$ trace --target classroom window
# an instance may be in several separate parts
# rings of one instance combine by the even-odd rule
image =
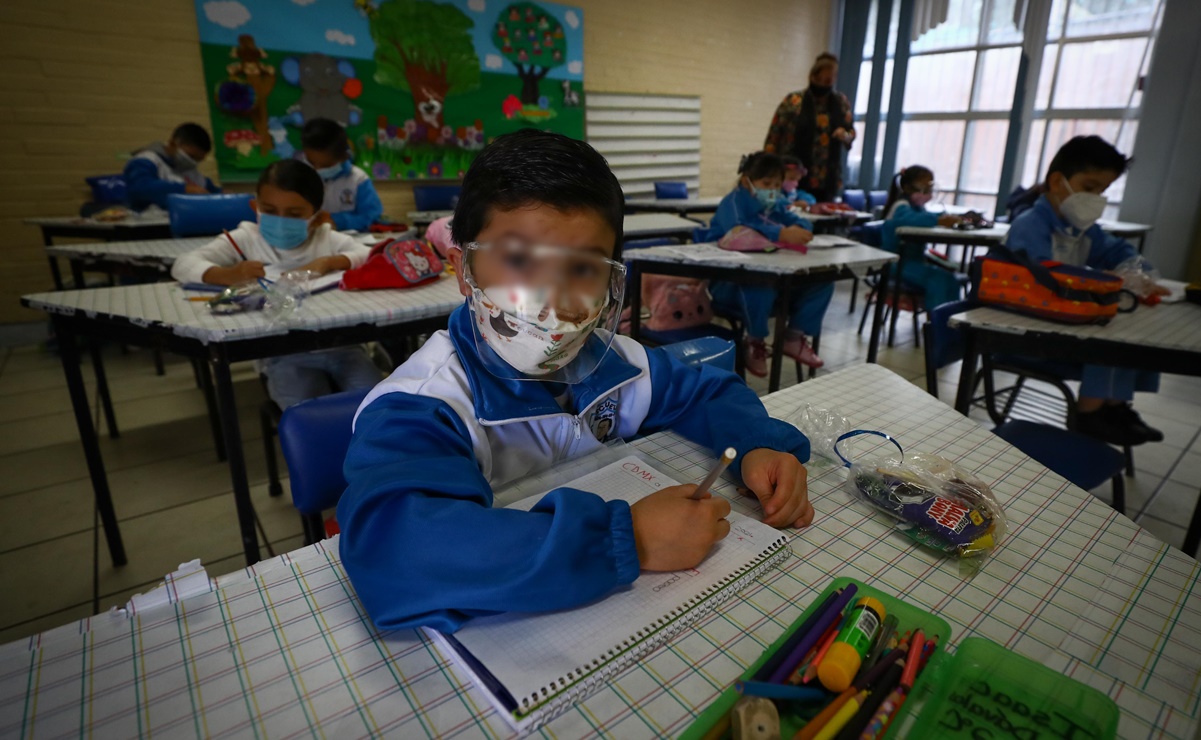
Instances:
[[[1022,33],[1013,24],[1015,0],[949,0],[947,21],[911,43],[897,151],[897,167],[919,162],[933,168],[945,201],[977,208],[1003,206],[1009,193],[998,195],[1021,54]],[[1030,71],[1037,79],[1033,112],[1017,162],[1013,185],[1029,186],[1041,181],[1056,148],[1073,135],[1096,133],[1114,142],[1124,153],[1132,151],[1142,97],[1141,82],[1147,70],[1164,0],[1052,0],[1042,63]],[[854,106],[857,119],[867,112],[872,61],[873,38],[865,42],[865,60]],[[1115,214],[1124,192],[1124,177],[1108,189],[1109,215]],[[871,25],[876,26],[877,3],[872,2]],[[889,91],[892,70],[888,68],[884,94]],[[892,22],[894,33],[898,15],[895,1]],[[884,180],[892,173],[879,173]]]

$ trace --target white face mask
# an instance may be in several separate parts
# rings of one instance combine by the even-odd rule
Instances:
[[[1059,209],[1064,218],[1073,226],[1082,231],[1090,229],[1102,215],[1107,205],[1107,201],[1104,196],[1090,193],[1075,193],[1065,177],[1065,185],[1071,194],[1060,203]]]
[[[574,360],[597,325],[609,301],[608,294],[584,322],[571,322],[560,319],[553,308],[547,310],[535,321],[522,317],[530,315],[527,308],[532,305],[546,305],[530,288],[515,286],[490,286],[486,291],[474,286],[470,299],[477,330],[489,347],[517,372],[530,376],[546,376],[559,370]]]

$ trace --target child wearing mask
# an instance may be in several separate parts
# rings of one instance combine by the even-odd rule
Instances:
[[[320,274],[357,267],[367,260],[370,250],[348,236],[334,231],[328,224],[317,225],[324,193],[320,177],[310,166],[295,160],[282,160],[269,165],[260,176],[252,206],[258,214],[258,223],[243,222],[235,230],[179,257],[172,266],[172,277],[181,282],[201,282],[219,285],[233,285],[266,277],[265,265],[272,265],[274,271],[307,270]],[[334,392],[374,386],[381,374],[362,347],[353,346],[265,359],[259,367],[266,376],[269,396],[283,409],[306,399]]]
[[[912,287],[920,289],[927,309],[961,298],[961,285],[957,276],[949,267],[932,264],[927,257],[925,245],[906,245],[906,251],[902,255],[901,244],[896,233],[897,227],[916,227],[953,226],[961,221],[960,217],[929,212],[925,207],[932,198],[934,187],[934,174],[928,167],[913,165],[899,171],[892,180],[885,209],[885,222],[882,228],[882,248],[901,255],[905,258],[901,270],[902,279]]]
[[[1108,204],[1103,194],[1128,168],[1130,160],[1102,138],[1094,135],[1074,137],[1062,146],[1051,161],[1043,185],[1043,192],[1031,208],[1020,215],[1012,224],[1005,243],[1012,250],[1025,250],[1034,260],[1050,260],[1102,270],[1112,270],[1127,259],[1139,256],[1136,248],[1125,240],[1106,233],[1097,223]],[[1159,383],[1159,373],[1082,364],[1075,376],[1081,380],[1076,416],[1077,430],[1112,444],[1123,446],[1163,441],[1163,433],[1145,423],[1132,406],[1135,391],[1157,392]],[[1156,288],[1160,294],[1168,294],[1166,289]]]
[[[810,222],[794,213],[781,197],[780,190],[784,180],[785,166],[780,156],[762,151],[744,157],[738,169],[739,178],[732,191],[724,197],[708,227],[697,229],[694,237],[697,242],[717,241],[734,227],[741,226],[755,230],[772,242],[804,245],[814,238]],[[746,370],[759,377],[767,376],[767,337],[777,295],[775,288],[739,284],[725,281],[712,281],[710,289],[715,304],[731,307],[740,313],[746,325]],[[811,367],[820,368],[825,364],[813,349],[810,338],[819,335],[824,316],[834,292],[833,282],[796,291],[791,295],[789,329],[781,353]]]
[[[166,211],[168,194],[208,194],[219,193],[220,189],[197,169],[198,164],[206,158],[212,148],[211,138],[204,128],[194,123],[184,123],[177,127],[167,142],[156,142],[134,152],[124,169],[123,176],[126,182],[127,194],[131,208],[140,211],[154,205]]]
[[[306,122],[300,134],[304,158],[319,174],[324,184],[325,192],[322,210],[329,215],[335,228],[339,230],[367,231],[383,214],[382,204],[370,177],[350,160],[349,142],[345,129],[335,121],[323,118],[315,118]]]

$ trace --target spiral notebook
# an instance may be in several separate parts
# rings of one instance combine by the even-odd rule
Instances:
[[[789,556],[788,535],[737,513],[730,513],[731,531],[696,569],[671,573],[644,573],[631,585],[591,604],[569,610],[547,613],[511,613],[475,619],[451,636],[427,628],[426,633],[462,667],[515,729],[532,731],[599,688],[603,682],[653,650]],[[632,455],[574,480],[568,486],[600,495],[603,499],[633,502],[657,490],[678,483]],[[528,510],[540,500],[541,494],[520,500],[507,508]]]

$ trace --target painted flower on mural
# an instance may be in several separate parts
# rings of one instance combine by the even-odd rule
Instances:
[[[378,161],[372,165],[372,175],[374,179],[389,179],[391,176],[391,168],[386,162]]]
[[[431,162],[427,168],[428,175],[433,178],[438,178],[442,176],[443,172],[442,166],[440,162]]]

